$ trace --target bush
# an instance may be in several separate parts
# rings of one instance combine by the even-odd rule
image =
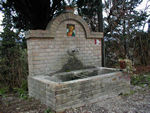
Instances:
[[[24,37],[20,35],[22,30],[14,29],[14,24],[12,23],[13,19],[13,18],[11,14],[12,10],[9,7],[5,6],[4,10],[1,11],[4,13],[4,17],[2,22],[3,28],[3,32],[1,32],[0,37],[1,37],[0,54],[0,82],[8,86],[11,91],[13,88],[14,87],[21,87],[22,81],[25,80],[26,80],[28,71],[27,70],[27,53],[25,48],[23,48],[23,43],[24,43],[23,39]]]
[[[0,60],[0,65],[1,63],[0,68],[1,68],[0,73],[0,82],[8,86],[10,90],[11,89],[14,87],[21,87],[23,80],[24,82],[27,78],[28,73],[27,66],[27,56],[26,49],[21,49],[20,47],[17,51],[17,52],[14,53],[17,55],[12,55],[12,57],[8,57],[2,58]]]
[[[150,73],[146,74],[147,75],[143,74],[131,76],[131,84],[134,85],[143,86],[141,87],[145,86],[149,86],[150,88]]]

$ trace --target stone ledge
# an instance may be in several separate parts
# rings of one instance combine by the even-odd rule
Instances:
[[[103,32],[91,32],[89,37],[86,38],[90,39],[99,39],[103,38]]]
[[[41,39],[39,38],[44,39],[45,38],[54,39],[55,35],[51,34],[49,31],[45,30],[30,30],[25,33],[25,38],[27,39],[34,38],[38,38]]]
[[[27,31],[25,34],[26,39],[30,39],[33,38],[38,39],[36,38],[41,39],[54,39],[55,38],[55,34],[53,32],[53,34],[50,32],[46,30],[29,30],[31,31]],[[103,32],[92,32],[87,34],[87,39],[99,39],[103,38]]]

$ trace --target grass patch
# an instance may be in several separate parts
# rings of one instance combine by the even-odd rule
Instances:
[[[20,88],[13,88],[14,92],[16,92],[18,94],[20,98],[24,99],[28,99],[28,88],[27,81],[25,79],[22,83],[22,84]]]
[[[28,92],[25,90],[21,88],[15,88],[13,89],[15,93],[16,92],[19,96],[21,99],[28,99]]]
[[[6,94],[13,93],[17,93],[20,98],[24,99],[28,99],[28,92],[27,81],[25,80],[23,81],[22,82],[21,87],[15,87],[11,89],[13,90],[8,89],[10,88],[8,87],[4,84],[0,84],[0,96],[5,96]]]
[[[53,113],[50,108],[49,108],[45,110],[44,113]]]
[[[147,73],[143,74],[135,75],[131,76],[131,84],[133,85],[142,86],[140,87],[149,86],[150,88],[150,73]]]
[[[128,93],[120,93],[119,96],[127,97],[128,96],[132,95],[136,93],[136,91],[130,90],[130,92]]]
[[[4,88],[0,88],[0,96],[5,96],[6,93],[8,93],[8,87],[2,87]]]

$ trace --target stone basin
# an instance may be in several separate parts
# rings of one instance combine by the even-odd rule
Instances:
[[[75,71],[59,73],[48,75],[33,76],[29,76],[28,80],[29,90],[29,96],[33,97],[40,100],[40,101],[48,106],[53,110],[57,112],[62,112],[66,110],[66,109],[79,107],[84,105],[87,104],[93,103],[102,100],[100,99],[105,99],[111,97],[116,96],[122,93],[128,93],[130,90],[130,79],[128,79],[127,75],[124,74],[120,71],[115,69],[102,67],[96,67],[98,68],[87,69]]]

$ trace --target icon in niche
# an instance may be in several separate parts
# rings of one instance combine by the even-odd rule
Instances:
[[[67,36],[75,37],[75,25],[71,24],[67,24]]]

